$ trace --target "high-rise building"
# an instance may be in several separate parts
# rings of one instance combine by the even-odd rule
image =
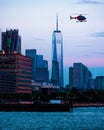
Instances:
[[[10,29],[7,29],[6,32],[2,32],[2,45],[1,49],[4,50],[6,54],[10,54],[13,53],[11,54],[15,53],[19,53],[20,55],[21,51],[21,37],[19,35],[19,31],[15,29],[14,30]]]
[[[37,55],[36,53],[36,49],[28,49],[25,51],[25,55],[32,58],[32,80],[34,80],[36,82],[42,82],[40,83],[45,82],[49,82],[49,75],[48,66],[48,62],[47,61],[43,59],[43,55]]]
[[[58,86],[63,87],[63,39],[62,34],[60,30],[58,30],[58,16],[57,14],[56,23],[56,30],[53,31],[52,38],[52,70],[51,77],[51,81],[53,84],[54,85],[60,85]]]
[[[101,90],[99,89],[104,89],[104,76],[97,76],[95,79],[95,89]]]
[[[24,56],[20,54],[0,54],[0,93],[32,93],[31,81],[32,77],[32,65],[31,58],[29,57]]]
[[[35,78],[36,83],[37,82],[41,82],[41,83],[45,82],[49,82],[49,76],[48,65],[48,61],[47,61],[43,59],[43,55],[37,55],[36,58],[36,65]]]
[[[36,66],[36,49],[29,49],[25,50],[25,55],[32,58],[32,80],[36,81],[35,80],[35,76]]]
[[[2,37],[1,30],[0,28],[0,51],[1,49],[1,44],[2,38],[1,40]]]
[[[74,63],[72,68],[71,66],[69,69],[69,85],[72,87],[70,88],[75,87],[78,89],[87,89],[92,88],[93,84],[92,86],[92,74],[91,73],[86,66],[81,63]]]
[[[73,67],[69,67],[69,86],[71,90],[73,86]]]

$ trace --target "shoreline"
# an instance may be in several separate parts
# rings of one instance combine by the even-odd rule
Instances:
[[[104,103],[75,103],[74,105],[73,103],[73,108],[76,107],[104,107]]]

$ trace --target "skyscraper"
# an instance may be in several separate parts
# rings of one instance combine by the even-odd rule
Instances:
[[[0,51],[1,49],[1,28],[0,30]]]
[[[72,68],[71,66],[69,69],[69,83],[71,88],[74,87],[76,87],[78,89],[87,89],[92,87],[92,81],[91,83],[92,79],[92,74],[91,73],[87,67],[81,63],[74,63]]]
[[[43,55],[37,55],[36,53],[36,49],[28,49],[25,51],[25,55],[32,58],[32,80],[33,80],[37,82],[42,82],[40,83],[44,82],[48,82],[49,80],[49,76],[48,65],[48,61],[47,61],[43,59]]]
[[[36,66],[36,49],[28,49],[26,50],[25,51],[25,55],[32,58],[32,80],[35,80],[35,76]]]
[[[49,76],[48,65],[48,61],[47,61],[43,59],[43,55],[37,55],[36,58],[36,66],[35,79],[36,82],[41,82],[41,83],[45,82],[49,82]]]
[[[104,89],[104,76],[97,76],[95,79],[95,89],[100,90],[100,89]]]
[[[57,14],[56,23],[56,30],[53,31],[52,38],[52,67],[51,82],[55,85],[60,85],[58,86],[63,87],[63,39],[62,34],[60,30],[58,30],[58,16]]]
[[[20,55],[21,51],[21,37],[19,35],[19,31],[15,29],[14,30],[10,29],[7,29],[6,32],[2,32],[2,48],[1,49],[5,51],[6,54],[10,54],[16,52],[14,53],[19,53]]]

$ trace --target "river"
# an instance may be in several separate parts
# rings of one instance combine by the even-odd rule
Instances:
[[[74,107],[73,112],[0,112],[0,130],[104,130],[104,107],[78,107],[80,108],[75,108]]]

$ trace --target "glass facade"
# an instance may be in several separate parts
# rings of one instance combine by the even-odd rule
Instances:
[[[48,69],[48,64],[47,60],[45,60],[43,59],[43,55],[37,55],[36,58],[36,68],[44,68]]]
[[[95,79],[95,88],[99,90],[102,89],[104,90],[104,76],[97,76]]]
[[[25,51],[25,55],[32,58],[32,80],[35,80],[35,76],[36,66],[36,49],[28,49],[26,50]]]
[[[36,81],[37,82],[48,82],[49,80],[49,75],[48,66],[48,62],[47,61],[43,59],[43,55],[38,55],[36,54],[36,50],[34,49],[29,49],[25,51],[25,55],[32,58],[32,80]]]
[[[36,69],[35,76],[36,74],[35,79],[36,82],[42,82],[40,83],[45,82],[49,82],[49,75],[48,66],[48,62],[47,61],[43,59],[43,55],[37,55],[36,60]]]
[[[2,38],[1,40],[2,37],[1,32],[1,28],[0,31],[0,51],[1,49],[1,44]]]
[[[58,30],[58,20],[56,23],[56,30],[53,32],[52,37],[52,67],[51,82],[55,85],[60,85],[58,86],[63,87],[63,39],[61,31]]]
[[[71,88],[74,87],[76,87],[78,89],[86,89],[91,88],[92,84],[91,83],[92,79],[92,75],[88,68],[84,65],[81,63],[74,63],[72,68],[71,66],[69,69],[69,83]]]

